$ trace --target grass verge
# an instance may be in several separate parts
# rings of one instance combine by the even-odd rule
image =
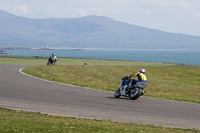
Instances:
[[[132,132],[136,133],[140,132],[149,133],[192,133],[194,132],[199,133],[200,131],[196,129],[188,129],[172,128],[168,128],[159,126],[149,125],[143,125],[130,123],[126,123],[114,122],[106,120],[97,120],[83,119],[71,117],[58,116],[52,115],[43,114],[38,112],[34,113],[35,112],[30,112],[14,110],[4,108],[0,108],[0,132],[3,133],[11,132],[26,133],[30,132],[51,133],[67,133],[71,132],[84,133],[93,133],[91,132],[106,133],[106,132],[113,133],[119,132],[121,133],[125,132],[128,133]]]

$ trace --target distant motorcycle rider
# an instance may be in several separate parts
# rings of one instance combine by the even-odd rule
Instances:
[[[49,57],[47,65],[51,63],[51,64],[55,64],[55,63],[57,60],[57,58],[53,52],[52,55]]]

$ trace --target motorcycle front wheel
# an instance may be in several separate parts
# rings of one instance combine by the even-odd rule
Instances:
[[[130,98],[131,100],[135,100],[141,96],[143,90],[139,88],[134,88],[136,89],[132,89],[130,93]]]
[[[115,98],[119,98],[121,96],[120,89],[119,87],[114,94]]]

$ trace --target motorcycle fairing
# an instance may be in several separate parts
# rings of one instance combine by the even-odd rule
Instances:
[[[136,85],[135,83],[134,87],[139,88],[145,88],[149,83],[149,81],[146,81],[142,80],[140,81],[136,81]]]

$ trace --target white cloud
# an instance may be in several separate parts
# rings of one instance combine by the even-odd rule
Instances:
[[[81,9],[80,11],[79,9],[79,13],[82,15],[80,16],[86,16],[87,15],[86,11]]]
[[[194,13],[193,11],[193,16],[199,18],[200,16],[200,12],[196,11]]]
[[[101,12],[101,9],[97,8],[91,8],[93,7],[89,8],[80,9],[79,12],[81,16],[94,15],[93,13],[96,13],[94,14]]]
[[[192,9],[192,7],[193,7],[191,3],[183,1],[178,1],[176,4],[176,6],[183,7],[181,8],[188,9]]]
[[[156,0],[156,4],[157,2],[160,6],[167,7],[173,7],[174,9],[174,7],[187,9],[191,9],[192,7],[192,6],[191,2],[187,1],[187,2],[184,0],[172,0],[174,1],[170,0],[172,1],[168,0],[170,1]]]
[[[15,14],[28,14],[29,12],[28,8],[24,5],[20,5],[20,6],[15,7],[14,6],[13,11],[17,13]]]

